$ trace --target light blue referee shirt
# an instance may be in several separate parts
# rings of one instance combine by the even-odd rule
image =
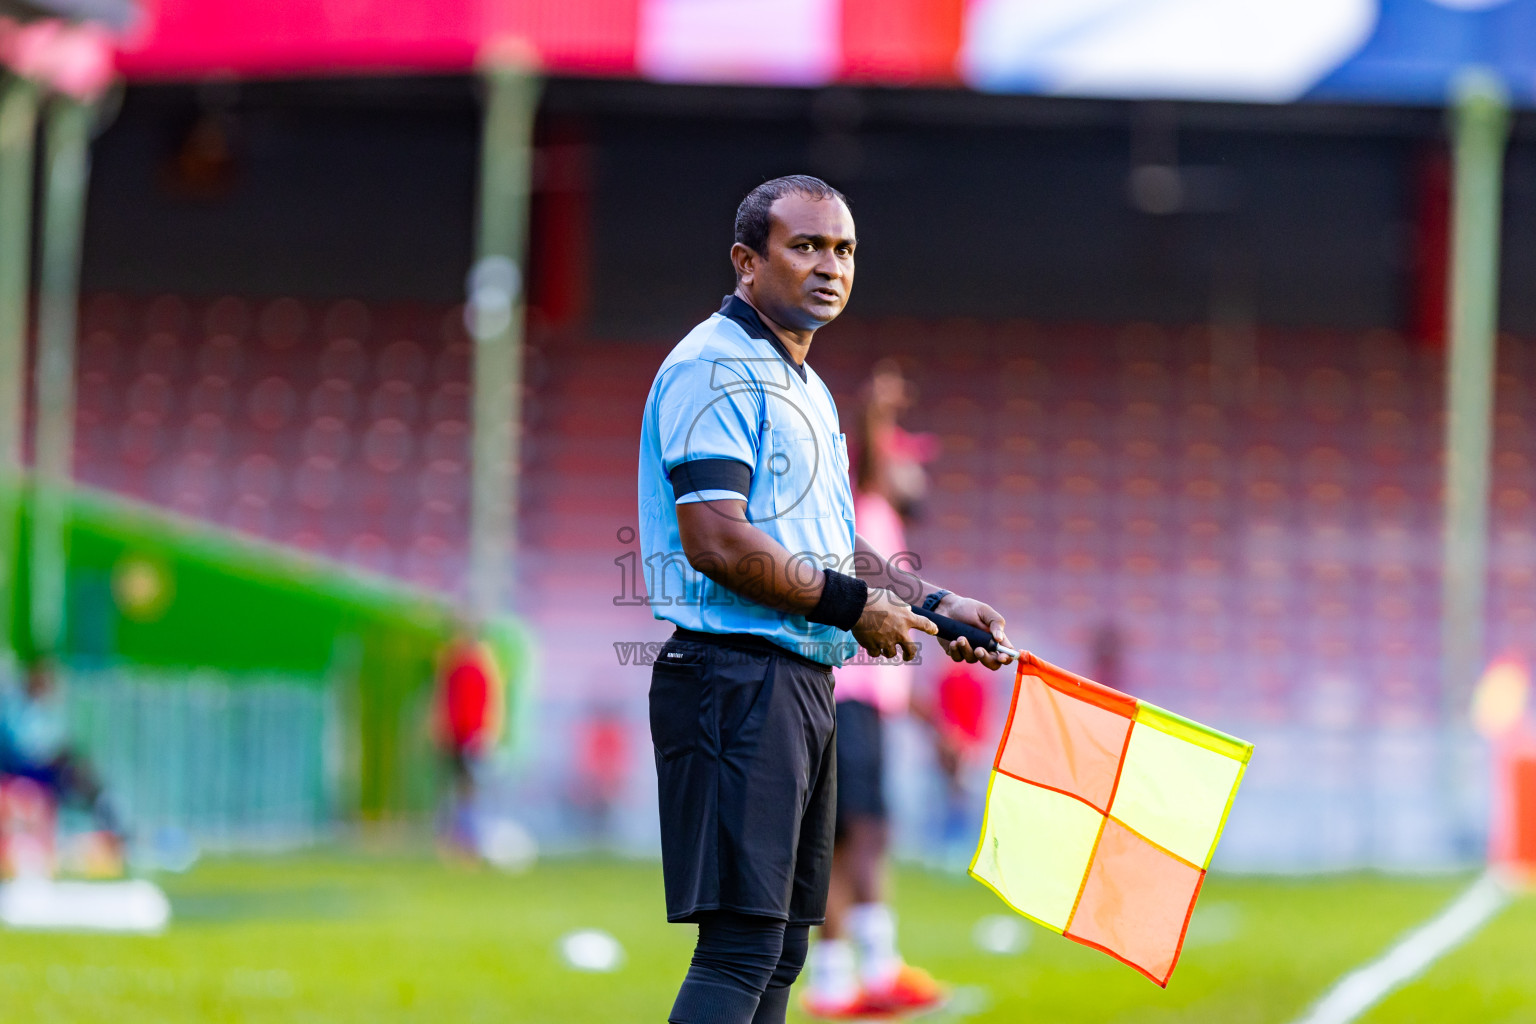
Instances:
[[[689,566],[681,544],[676,504],[734,498],[746,500],[749,521],[793,553],[805,555],[802,575],[809,586],[825,567],[853,575],[854,517],[847,448],[830,391],[808,365],[796,364],[749,304],[734,295],[672,349],[653,381],[644,412],[639,463],[639,534],[653,615],[698,632],[756,634],[817,662],[836,667],[858,650],[851,633],[759,605],[718,585]]]

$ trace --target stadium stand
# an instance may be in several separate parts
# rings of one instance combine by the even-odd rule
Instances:
[[[1112,621],[1126,635],[1126,687],[1203,719],[1284,723],[1314,716],[1319,679],[1362,683],[1361,724],[1428,725],[1436,709],[1442,359],[1385,331],[1337,331],[848,320],[826,331],[812,359],[849,415],[872,352],[903,358],[923,391],[908,427],[937,433],[944,447],[913,543],[932,578],[990,598],[1009,615],[1014,639],[1057,661],[1079,661],[1093,631]],[[79,364],[78,474],[87,483],[441,590],[463,578],[467,538],[470,353],[457,310],[418,306],[95,295],[85,303]],[[519,577],[540,602],[525,609],[545,637],[655,639],[665,634],[637,608],[634,475],[640,406],[666,345],[553,337],[533,329],[527,364]],[[1494,482],[1490,652],[1526,649],[1536,615],[1536,540],[1530,513],[1536,480],[1530,344],[1506,337],[1501,345]],[[607,643],[562,668],[564,692],[598,700],[615,686]]]
[[[320,308],[286,297],[259,304],[231,296],[196,304],[171,295],[140,302],[101,294],[85,303],[79,364],[77,471],[82,481],[233,528],[445,590],[461,576],[467,521],[469,345],[448,310],[395,307],[373,309],[351,301]]]

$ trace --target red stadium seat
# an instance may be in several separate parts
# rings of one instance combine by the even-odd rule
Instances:
[[[394,341],[385,346],[379,355],[376,364],[377,379],[385,382],[396,381],[408,383],[414,387],[421,382],[426,368],[426,355],[421,345],[407,338],[403,338]]]
[[[367,411],[371,419],[393,419],[409,424],[417,421],[421,404],[416,387],[404,379],[385,379],[369,396]]]
[[[301,443],[301,450],[306,459],[324,459],[337,466],[350,455],[354,444],[352,433],[344,421],[336,417],[322,416],[312,421],[305,430]]]
[[[269,376],[256,384],[249,393],[246,411],[251,423],[259,430],[266,432],[275,432],[288,425],[297,412],[298,396],[293,385],[287,378],[279,376]]]
[[[223,334],[212,336],[202,343],[196,354],[195,361],[196,371],[206,376],[230,382],[238,378],[244,366],[245,356],[241,343],[232,335]]]
[[[203,329],[209,335],[229,334],[242,339],[249,337],[253,323],[253,315],[250,302],[238,296],[223,296],[210,303],[204,312],[203,321]]]
[[[363,344],[355,337],[347,335],[329,340],[321,352],[318,367],[320,375],[327,378],[335,378],[355,384],[361,383],[365,377],[369,361]]]
[[[334,506],[342,490],[342,478],[336,458],[318,454],[308,456],[293,474],[292,491],[300,506],[315,511],[324,511]]]
[[[382,473],[395,473],[404,468],[413,455],[414,441],[410,428],[402,420],[387,418],[374,421],[364,433],[361,443],[363,458],[370,467]]]
[[[173,295],[162,295],[150,301],[144,309],[141,330],[146,336],[161,332],[165,332],[179,337],[191,328],[191,312],[188,303],[180,297]]]
[[[339,377],[328,377],[315,386],[309,393],[307,400],[307,411],[310,417],[317,419],[328,418],[344,423],[351,422],[359,407],[356,388],[350,381]]]
[[[218,459],[227,452],[229,437],[228,421],[222,416],[213,412],[201,412],[194,415],[182,430],[180,448],[186,453],[208,459]]]
[[[372,325],[372,315],[366,304],[354,299],[346,299],[332,304],[325,312],[322,323],[322,336],[325,340],[346,339],[363,341],[369,338]]]
[[[468,342],[456,342],[444,346],[433,362],[433,379],[439,383],[466,383],[471,379],[472,363],[472,349]]]

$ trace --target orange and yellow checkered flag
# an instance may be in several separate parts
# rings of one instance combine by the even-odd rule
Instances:
[[[1105,951],[1165,987],[1177,962],[1194,905],[1253,748],[1247,743],[1036,659],[1021,653],[1011,709],[994,762],[981,838],[969,872],[1020,913],[1067,938]]]

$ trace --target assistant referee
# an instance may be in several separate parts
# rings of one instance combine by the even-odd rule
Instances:
[[[936,632],[912,604],[985,629],[1007,647],[1003,618],[992,607],[931,585],[874,550],[856,533],[846,443],[831,394],[807,361],[814,333],[841,314],[852,288],[857,240],[846,197],[817,178],[797,175],[770,180],[749,193],[737,209],[731,257],[737,281],[734,293],[670,352],[653,381],[644,412],[639,469],[640,534],[654,613],[678,626],[655,662],[650,693],[650,720],[657,767],[667,918],[699,925],[697,947],[670,1016],[672,1024],[783,1024],[790,987],[806,959],[809,927],[823,922],[833,841],[836,777],[833,669],[858,651],[910,661],[918,650],[912,631]],[[972,648],[962,638],[946,648],[951,657],[996,668],[1008,659]]]

